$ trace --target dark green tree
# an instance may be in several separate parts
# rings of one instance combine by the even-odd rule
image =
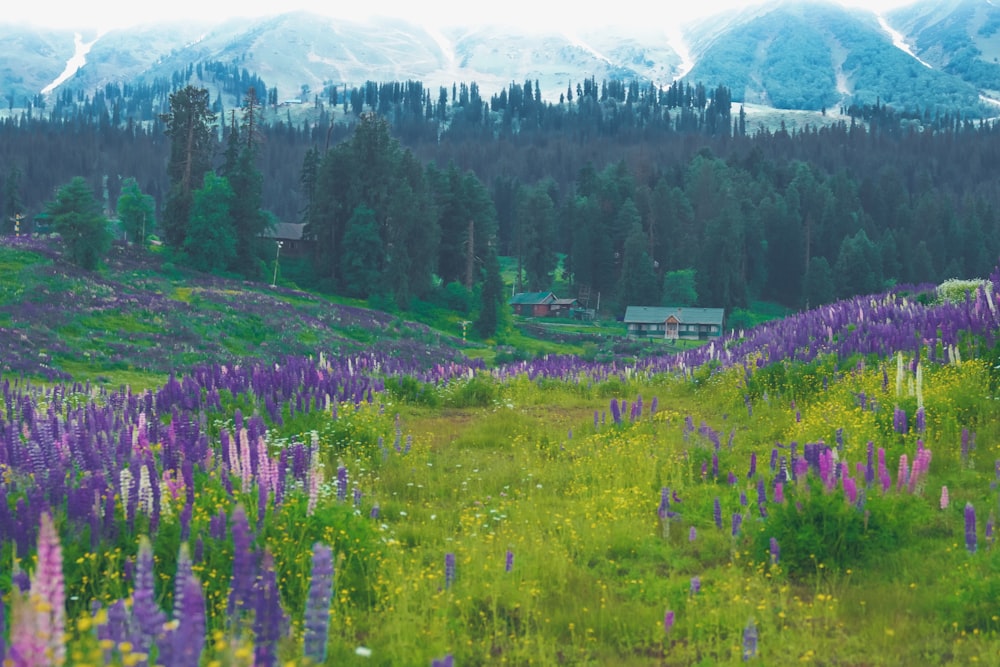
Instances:
[[[519,267],[523,269],[529,291],[540,291],[550,288],[558,259],[555,250],[556,212],[554,203],[550,194],[551,185],[550,181],[543,181],[531,186],[524,186],[519,197],[516,216],[520,250]]]
[[[832,269],[824,257],[813,257],[809,263],[809,267],[804,277],[803,293],[806,309],[814,308],[834,301],[836,295]]]
[[[834,268],[835,282],[838,297],[844,298],[857,295],[877,293],[883,288],[882,261],[878,246],[870,240],[864,230],[860,230],[856,235],[843,239]]]
[[[227,269],[236,254],[236,232],[232,223],[232,209],[234,194],[227,180],[208,171],[203,177],[203,187],[192,194],[191,217],[183,248],[186,261],[193,267],[201,271],[215,272]]]
[[[661,301],[664,306],[695,306],[698,301],[696,278],[696,273],[694,269],[683,269],[679,270],[666,272],[664,276]]]
[[[122,191],[118,198],[116,208],[118,217],[125,231],[127,240],[145,245],[147,230],[153,230],[155,223],[155,203],[153,197],[142,192],[135,179],[130,177],[124,180]]]
[[[497,334],[501,329],[507,310],[504,287],[499,260],[495,250],[490,246],[486,256],[483,269],[484,278],[482,287],[480,291],[480,309],[474,324],[475,332],[482,338],[490,338]]]
[[[622,267],[617,290],[618,310],[623,313],[627,305],[648,306],[660,304],[660,288],[648,249],[647,239],[640,222],[636,221],[626,239]]]
[[[59,233],[65,246],[69,260],[87,270],[94,270],[111,246],[111,235],[108,229],[108,222],[101,210],[101,206],[84,178],[75,176],[70,182],[59,189],[55,200],[46,204],[46,212],[50,219],[54,230]]]
[[[194,190],[202,185],[205,173],[211,169],[212,158],[217,142],[214,127],[215,115],[211,110],[208,90],[190,85],[170,94],[170,111],[162,117],[165,127],[165,134],[171,139],[168,173],[170,188],[163,211],[162,223],[165,241],[170,247],[179,248],[184,246],[190,217]]]
[[[344,289],[348,295],[360,298],[366,298],[376,292],[382,267],[384,249],[379,233],[375,212],[364,205],[359,205],[347,223],[347,229],[344,237],[342,263],[344,271]]]
[[[232,223],[236,238],[236,249],[230,268],[235,272],[251,278],[258,278],[262,273],[264,265],[261,256],[264,235],[270,225],[270,218],[262,208],[263,196],[263,177],[256,165],[261,137],[259,116],[262,108],[256,96],[255,87],[250,87],[244,98],[243,115],[239,132],[239,141],[235,140],[236,131],[235,127],[230,130],[230,144],[238,144],[234,163],[225,173],[234,194],[231,207]],[[230,152],[227,148],[227,160]]]

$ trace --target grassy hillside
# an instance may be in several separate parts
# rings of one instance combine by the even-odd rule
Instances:
[[[362,351],[427,365],[463,359],[462,352],[480,346],[462,342],[457,322],[448,333],[367,308],[360,302],[335,301],[292,289],[225,279],[199,274],[165,264],[157,256],[116,245],[101,273],[84,272],[61,260],[57,247],[42,240],[24,240],[15,245],[0,245],[0,371],[58,380],[87,379],[117,383],[145,379],[143,386],[164,380],[169,373],[205,363],[233,363],[250,357],[275,362],[288,355],[311,356],[319,352],[350,354]]]

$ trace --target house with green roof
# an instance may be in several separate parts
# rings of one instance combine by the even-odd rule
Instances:
[[[579,301],[573,298],[563,299],[557,298],[553,292],[523,292],[513,295],[508,303],[512,306],[514,314],[525,316],[544,317],[570,317],[573,311],[579,308]]]
[[[625,318],[628,336],[638,338],[661,338],[669,340],[708,340],[720,337],[723,329],[724,309],[717,308],[627,306]]]

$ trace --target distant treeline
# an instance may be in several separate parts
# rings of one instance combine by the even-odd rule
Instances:
[[[267,91],[267,124],[260,128],[258,167],[263,177],[263,207],[285,222],[304,221],[312,201],[302,186],[307,153],[315,166],[351,135],[361,116],[373,112],[386,119],[391,135],[423,165],[437,165],[440,174],[474,176],[490,196],[496,238],[475,238],[475,247],[492,242],[499,254],[517,257],[524,272],[524,289],[550,287],[557,253],[566,255],[564,276],[576,290],[587,288],[613,307],[678,299],[677,285],[693,283],[698,304],[734,308],[762,298],[797,307],[878,288],[889,282],[937,281],[948,277],[986,275],[1000,254],[1000,185],[995,176],[1000,158],[1000,125],[942,114],[906,117],[881,104],[851,109],[847,120],[802,130],[753,127],[741,110],[732,115],[730,90],[678,82],[664,89],[632,82],[585,80],[562,91],[559,102],[545,102],[536,82],[515,83],[486,100],[473,82],[431,91],[417,81],[324,89],[295,111],[281,108],[275,91],[247,73],[248,82]],[[164,134],[162,97],[182,82],[221,76],[232,86],[244,86],[243,71],[206,65],[183,73],[160,88],[109,86],[92,97],[63,95],[50,109],[36,108],[0,123],[0,168],[4,231],[16,203],[29,218],[42,210],[58,186],[82,174],[113,210],[124,179],[131,177],[162,207],[169,187],[166,168],[170,143]],[[336,258],[317,250],[315,284],[336,288],[323,278],[337,274]],[[449,238],[458,263],[464,226],[456,219]],[[438,222],[444,202],[439,200],[421,218]],[[221,165],[225,148],[220,129],[216,161]],[[385,210],[406,211],[405,206],[380,201]],[[226,116],[217,93],[213,108]],[[134,103],[147,94],[150,104]]]

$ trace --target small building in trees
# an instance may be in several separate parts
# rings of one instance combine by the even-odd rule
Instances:
[[[639,338],[661,338],[669,340],[708,340],[720,337],[722,333],[725,309],[716,308],[628,306],[624,318],[629,336]]]
[[[524,316],[545,317],[571,317],[574,311],[580,308],[578,300],[574,298],[557,298],[553,292],[523,292],[514,295],[508,302],[512,307],[515,314]]]
[[[285,257],[301,257],[306,255],[310,241],[303,238],[304,223],[297,223],[277,222],[264,233],[264,237],[277,242],[281,242],[281,255]]]

